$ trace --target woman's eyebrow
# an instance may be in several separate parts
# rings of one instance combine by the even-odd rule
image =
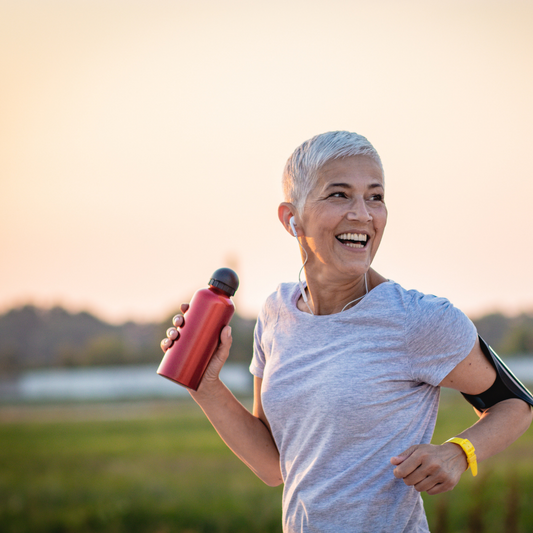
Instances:
[[[335,183],[330,183],[326,186],[325,190],[332,188],[340,187],[345,188],[352,188],[352,185],[348,183],[340,182],[333,182]],[[368,185],[368,189],[379,188],[384,188],[383,184],[379,182],[374,182]]]
[[[326,190],[337,187],[351,188],[351,185],[347,183],[337,182],[335,183],[330,183],[326,186]]]

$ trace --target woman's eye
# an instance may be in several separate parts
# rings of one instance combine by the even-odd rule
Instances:
[[[374,194],[376,195],[372,195],[370,198],[371,201],[383,201],[383,195],[381,194]]]
[[[345,193],[343,192],[337,192],[330,194],[329,198],[330,197],[339,198],[345,198],[347,197]]]

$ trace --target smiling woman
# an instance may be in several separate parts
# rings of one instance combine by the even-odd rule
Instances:
[[[435,494],[453,489],[469,466],[476,474],[477,463],[505,448],[528,428],[532,414],[527,402],[501,390],[494,366],[484,354],[473,323],[446,299],[406,289],[370,268],[380,245],[387,221],[383,171],[378,154],[366,138],[351,132],[332,132],[316,136],[298,147],[285,166],[283,182],[285,197],[278,209],[278,217],[288,233],[299,240],[307,283],[283,283],[266,301],[256,324],[254,354],[250,369],[254,377],[254,414],[248,412],[220,381],[219,374],[231,347],[231,332],[227,326],[221,333],[221,343],[197,391],[190,392],[229,447],[268,485],[285,484],[283,499],[283,527],[285,533],[335,532],[346,531],[423,533],[429,531],[420,493]],[[475,425],[440,446],[430,444],[436,419],[441,385],[474,397],[489,390],[491,399]],[[177,329],[170,328],[164,350],[179,336]],[[187,315],[176,317],[173,325],[181,328],[187,321]]]

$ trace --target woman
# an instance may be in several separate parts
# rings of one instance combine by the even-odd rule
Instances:
[[[251,371],[254,375],[254,414],[249,413],[219,380],[219,372],[229,354],[231,335],[229,326],[222,331],[220,346],[209,366],[197,392],[189,391],[229,447],[268,485],[285,484],[283,498],[283,532],[428,532],[420,492],[435,494],[453,489],[472,460],[471,453],[457,442],[429,445],[436,420],[440,387],[449,387],[474,396],[488,390],[496,380],[496,372],[482,352],[473,322],[444,299],[404,289],[370,268],[387,224],[382,164],[376,150],[363,136],[347,132],[331,132],[317,136],[301,145],[288,160],[283,177],[284,200],[277,213],[287,232],[297,238],[302,251],[306,282],[283,284],[267,300],[257,320]],[[497,403],[482,413],[477,423],[457,436],[472,443],[479,462],[506,448],[529,427],[532,416],[528,403],[514,397]],[[162,345],[165,351],[179,335],[172,327]],[[175,317],[174,325],[179,328],[187,317]]]

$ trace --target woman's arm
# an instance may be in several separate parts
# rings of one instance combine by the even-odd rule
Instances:
[[[282,483],[279,454],[271,434],[261,403],[261,390],[262,380],[256,377],[254,381],[254,414],[250,413],[235,397],[219,378],[220,370],[227,359],[232,341],[230,327],[226,326],[222,331],[220,344],[207,368],[197,391],[189,390],[192,397],[201,408],[220,436],[232,451],[263,481],[270,486],[276,486]],[[172,330],[169,335],[170,339],[174,339],[178,336]],[[174,322],[176,327],[181,325],[182,318]],[[167,343],[163,349],[168,349],[172,343]]]
[[[464,452],[458,444],[446,443],[441,445],[433,445],[425,444],[412,446],[398,456],[391,459],[391,463],[396,466],[393,473],[397,478],[402,478],[407,485],[412,485],[420,492],[435,494],[453,489],[468,466]],[[533,416],[530,406],[520,399],[508,399],[494,405],[482,413],[478,412],[479,420],[472,426],[456,436],[470,440],[475,448],[478,463],[505,449],[523,434],[530,426]],[[456,389],[467,394],[476,395],[486,391],[496,380],[496,372],[483,353],[477,340],[472,352],[441,382],[440,386]]]

